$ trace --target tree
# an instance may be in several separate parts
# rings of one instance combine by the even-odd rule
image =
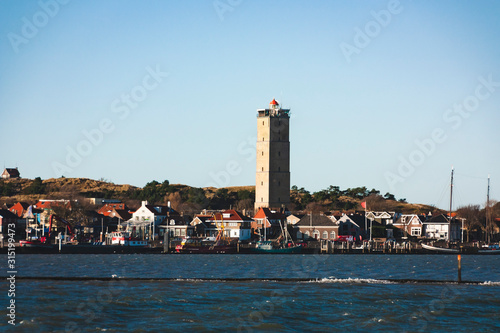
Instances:
[[[471,231],[481,231],[485,229],[481,223],[481,213],[479,205],[469,205],[461,207],[456,210],[457,216],[459,218],[464,219],[464,228],[466,231],[466,242],[470,242],[470,235]]]
[[[394,201],[396,200],[394,195],[388,192],[384,195],[384,198],[387,200],[394,200]]]
[[[45,186],[42,181],[40,177],[36,177],[30,185],[30,186],[27,187],[24,192],[27,194],[44,194],[45,192]]]

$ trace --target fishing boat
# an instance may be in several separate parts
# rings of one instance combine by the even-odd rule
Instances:
[[[215,224],[218,230],[218,234],[215,238],[211,237],[204,238],[194,237],[187,237],[180,244],[176,246],[176,253],[201,254],[215,254],[236,253],[237,249],[235,243],[230,240],[225,234],[224,216],[221,213],[221,220],[217,221],[217,215],[214,215]]]
[[[199,238],[195,237],[190,237],[183,240],[180,245],[176,246],[176,253],[201,254],[213,254],[236,253],[236,247],[230,243],[223,242],[219,240],[215,240]]]
[[[287,228],[283,226],[280,221],[281,235],[275,240],[262,240],[257,242],[256,246],[252,251],[253,253],[266,254],[294,254],[302,252],[302,244],[295,244],[289,234]]]

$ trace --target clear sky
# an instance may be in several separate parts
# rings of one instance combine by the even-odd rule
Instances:
[[[81,1],[75,0],[1,1],[0,6],[0,159],[6,167],[18,166],[23,178],[84,177],[142,186],[153,180],[197,186],[255,185],[256,109],[265,108],[274,97],[291,110],[291,183],[314,192],[334,184],[344,189],[364,185],[412,202],[448,207],[450,171],[455,166],[455,206],[486,203],[487,176],[491,173],[491,199],[500,199],[500,3],[496,1],[259,1],[239,0],[175,1]]]

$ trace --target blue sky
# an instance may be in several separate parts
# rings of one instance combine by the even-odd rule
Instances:
[[[152,180],[182,183],[197,187],[255,185],[255,161],[256,111],[275,98],[291,111],[291,183],[314,192],[334,184],[344,188],[362,186],[392,193],[411,202],[448,206],[450,169],[455,166],[455,207],[468,204],[485,204],[487,177],[491,173],[491,198],[500,200],[500,132],[497,127],[500,122],[500,3],[494,1],[281,1],[212,0],[204,1],[4,1],[0,1],[0,157],[6,167],[18,166],[24,178],[84,177],[142,186]]]

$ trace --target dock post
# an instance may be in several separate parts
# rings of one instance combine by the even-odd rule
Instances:
[[[457,258],[458,260],[458,283],[461,283],[462,282],[461,275],[461,256],[459,253]]]

